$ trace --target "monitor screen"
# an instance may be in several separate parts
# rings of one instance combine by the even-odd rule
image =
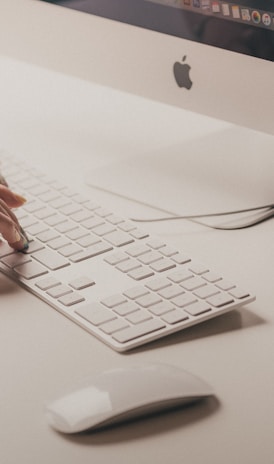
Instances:
[[[223,1],[219,0],[114,0],[110,1],[106,0],[44,0],[52,3],[62,5],[77,10],[115,20],[174,36],[201,43],[249,55],[267,60],[274,61],[274,2],[270,0],[241,0],[236,3],[230,0]]]
[[[107,85],[223,120],[265,132],[274,134],[274,93],[273,89],[274,61],[274,0],[241,0],[237,3],[229,0],[44,0],[38,0],[39,5],[47,5],[51,22],[52,42],[56,36],[54,47],[51,42],[51,62],[58,50],[61,57],[55,59],[55,66],[65,63],[66,69],[82,77]],[[65,30],[70,26],[72,20],[69,38]]]

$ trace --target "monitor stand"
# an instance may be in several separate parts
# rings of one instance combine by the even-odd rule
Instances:
[[[148,151],[121,161],[116,162],[107,167],[91,170],[86,177],[86,181],[89,185],[153,207],[160,213],[166,212],[181,215],[189,215],[213,213],[253,207],[274,203],[274,140],[273,136],[232,125],[221,129],[215,132],[175,145],[166,146],[162,149],[152,152]]]

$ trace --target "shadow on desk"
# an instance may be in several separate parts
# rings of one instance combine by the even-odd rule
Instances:
[[[167,412],[155,414],[132,421],[125,422],[121,424],[110,427],[102,428],[95,431],[85,432],[73,435],[68,435],[60,434],[64,439],[78,444],[85,445],[100,446],[105,444],[118,443],[147,438],[150,436],[157,436],[177,429],[181,429],[192,425],[199,421],[205,420],[220,408],[220,404],[216,397],[209,398],[190,405],[176,408]]]
[[[247,329],[256,326],[266,323],[264,319],[256,314],[242,307],[241,310],[235,310],[199,324],[183,330],[159,340],[137,348],[133,351],[138,352],[152,350],[161,347],[174,345],[192,341],[203,338],[220,335],[234,331]],[[131,354],[133,350],[124,355]]]

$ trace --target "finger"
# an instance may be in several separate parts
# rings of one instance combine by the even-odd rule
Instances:
[[[25,237],[21,234],[16,223],[11,219],[11,217],[2,212],[0,212],[0,231],[4,239],[8,242],[10,246],[17,250],[21,251],[27,248],[28,244],[26,241]]]
[[[8,216],[17,224],[19,230],[19,224],[18,220],[16,216],[12,211],[7,205],[4,200],[0,199],[0,211]]]
[[[23,205],[26,201],[26,199],[20,195],[12,191],[7,187],[4,185],[0,184],[0,199],[4,200],[7,205],[11,208],[15,208]]]
[[[3,200],[0,200],[0,213],[2,213],[2,218],[5,222],[4,227],[4,232],[6,235],[6,228],[7,226],[10,231],[10,228],[12,223],[15,227],[16,231],[18,231],[20,238],[15,234],[17,239],[16,242],[19,241],[22,243],[18,243],[15,247],[12,244],[13,248],[20,249],[24,249],[28,248],[29,241],[28,237],[26,233],[21,226],[17,218],[13,212],[9,209]],[[7,239],[6,236],[4,238],[9,241],[9,243],[15,243],[15,239],[14,242],[10,242],[10,239]],[[0,234],[1,232],[4,237],[2,230],[0,228]],[[5,217],[7,218],[5,221]],[[6,223],[6,227],[5,226]]]

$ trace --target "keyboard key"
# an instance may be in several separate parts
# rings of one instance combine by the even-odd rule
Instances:
[[[78,240],[88,235],[87,231],[84,229],[80,227],[76,227],[76,228],[72,230],[67,233],[66,234],[67,237],[72,240]]]
[[[200,298],[202,298],[203,299],[208,298],[216,294],[220,293],[220,291],[216,286],[212,285],[207,285],[202,287],[201,287],[194,291],[194,294]]]
[[[35,215],[37,218],[42,220],[43,219],[49,218],[49,217],[54,215],[55,213],[55,212],[52,208],[48,207],[44,207],[35,213]],[[23,224],[23,227],[26,227],[26,225],[24,226]]]
[[[95,281],[92,279],[88,277],[84,276],[80,277],[79,277],[70,282],[69,285],[76,290],[81,290],[89,287],[95,285]]]
[[[211,305],[218,308],[229,304],[232,303],[233,303],[234,299],[229,295],[225,294],[220,293],[222,294],[218,294],[208,299],[207,302]]]
[[[52,208],[59,209],[69,204],[70,202],[70,200],[66,197],[60,197],[57,199],[49,202]]]
[[[47,229],[48,231],[48,225],[43,223],[37,223],[32,226],[28,227],[28,234],[32,235],[36,235],[46,231]]]
[[[231,282],[224,279],[222,279],[222,280],[216,283],[216,287],[217,287],[222,290],[227,291],[232,289],[235,288],[235,285]]]
[[[93,304],[89,304],[75,311],[78,315],[82,317],[92,324],[92,325],[99,326],[104,323],[117,319],[117,316],[111,311],[99,303],[95,303]]]
[[[129,325],[125,320],[121,319],[116,319],[105,323],[100,326],[100,328],[104,333],[109,334],[109,335],[118,331],[125,328],[129,327]]]
[[[172,247],[166,245],[166,246],[163,247],[159,250],[162,255],[166,257],[170,257],[175,255],[179,252],[177,250]]]
[[[149,234],[146,232],[142,230],[138,229],[133,229],[130,233],[135,239],[139,239],[139,240],[149,237]]]
[[[86,197],[82,195],[77,193],[77,194],[73,196],[73,200],[78,203],[83,204],[84,204],[90,200]]]
[[[138,258],[141,263],[147,265],[151,264],[156,261],[162,258],[160,254],[156,251],[154,250],[147,253],[146,253]]]
[[[18,220],[20,221],[27,216],[27,214],[23,207],[22,207],[18,210],[14,210],[14,212]]]
[[[65,215],[66,216],[70,216],[77,212],[82,210],[82,206],[81,208],[80,204],[74,203],[70,203],[64,206],[59,208],[59,212]]]
[[[103,260],[106,262],[111,265],[115,265],[122,262],[123,261],[127,260],[130,258],[124,253],[119,251],[112,254]]]
[[[195,274],[197,275],[201,275],[207,273],[209,270],[209,268],[205,265],[201,263],[192,262],[190,266],[189,265],[189,270]]]
[[[185,310],[188,313],[193,316],[198,316],[202,314],[206,313],[212,310],[211,306],[207,303],[203,301],[199,301],[186,307]]]
[[[89,209],[91,211],[96,211],[94,210],[99,209],[100,206],[97,204],[89,200],[90,201],[85,202],[85,208]]]
[[[222,277],[218,274],[211,271],[207,271],[203,276],[203,277],[206,281],[210,283],[214,283],[218,282],[222,280]]]
[[[80,262],[87,259],[91,258],[112,250],[113,248],[109,245],[105,243],[101,242],[98,243],[90,247],[85,250],[83,250],[70,257],[70,260],[74,263]]]
[[[119,305],[113,308],[113,311],[121,316],[125,316],[135,311],[139,310],[139,306],[133,301],[126,301],[126,302]]]
[[[50,190],[49,186],[45,185],[41,184],[37,186],[30,189],[30,191],[32,194],[33,195],[38,196],[49,191]]]
[[[229,294],[233,296],[235,298],[240,299],[250,296],[248,295],[250,294],[245,291],[237,287],[235,288],[231,290],[230,290]]]
[[[196,296],[189,292],[190,293],[185,293],[176,297],[171,300],[173,304],[174,304],[177,306],[182,308],[187,306],[197,301],[197,300]]]
[[[113,295],[101,301],[102,304],[110,308],[114,308],[114,307],[126,302],[127,301],[125,297],[123,295],[117,294],[119,295]]]
[[[81,209],[83,210],[80,210],[75,213],[70,215],[70,218],[75,221],[79,223],[92,217],[92,213],[90,211]]]
[[[121,343],[125,343],[135,339],[160,330],[166,326],[163,321],[155,319],[151,319],[151,320],[141,323],[119,331],[112,335],[115,340]]]
[[[85,301],[85,298],[81,295],[77,293],[73,292],[75,293],[72,293],[65,295],[59,299],[57,300],[65,306],[69,307],[79,303]]]
[[[65,233],[69,232],[74,229],[77,228],[77,224],[75,222],[68,220],[67,220],[56,226],[55,227],[56,230],[61,233]]]
[[[73,290],[65,285],[61,284],[53,287],[47,291],[47,294],[54,298],[58,298],[62,296],[67,294],[72,293]]]
[[[184,293],[184,290],[180,287],[176,285],[171,285],[159,291],[159,295],[164,298],[166,299],[170,299],[178,296]]]
[[[66,259],[58,254],[53,252],[53,251],[48,249],[44,249],[42,250],[37,252],[31,255],[33,258],[48,268],[48,269],[55,270],[62,268],[69,265],[70,264],[67,259]]]
[[[166,314],[162,316],[162,320],[169,324],[175,324],[186,320],[189,319],[189,316],[183,311],[179,309],[174,309],[176,310],[171,311]]]
[[[138,243],[138,244],[131,246],[127,251],[128,255],[129,255],[132,257],[138,257],[146,253],[150,252],[150,249],[146,245],[142,243]]]
[[[113,214],[110,215],[106,218],[108,222],[109,222],[114,225],[117,225],[122,223],[125,222],[123,218],[120,218],[120,217]]]
[[[83,247],[88,247],[100,242],[101,241],[98,236],[92,235],[93,234],[88,234],[78,240],[77,239],[77,244],[78,244]]]
[[[178,253],[170,258],[178,264],[185,264],[191,261],[191,259],[186,254],[180,253]]]
[[[198,277],[193,277],[185,281],[183,281],[180,285],[185,289],[191,291],[196,290],[196,289],[205,285],[206,285],[205,281],[202,278]]]
[[[105,223],[105,221],[101,218],[93,216],[93,217],[90,218],[83,221],[81,222],[82,226],[89,230],[91,230],[95,227],[96,227]]]
[[[167,277],[173,282],[176,283],[180,283],[184,281],[193,277],[193,274],[187,269],[182,269],[172,273]]]
[[[35,278],[48,273],[48,270],[46,269],[38,263],[33,261],[31,261],[14,268],[14,272],[28,280]]]
[[[174,305],[169,301],[161,301],[161,302],[154,305],[148,308],[149,311],[156,316],[160,316],[168,312],[176,309]]]
[[[128,275],[130,277],[137,281],[140,281],[152,276],[154,273],[153,271],[144,266],[141,266],[129,272]]]
[[[105,223],[105,224],[98,226],[94,228],[93,227],[93,232],[97,235],[101,237],[101,236],[105,236],[105,235],[115,231],[116,230],[115,226],[111,225],[112,224]]]
[[[134,239],[125,233],[121,231],[117,231],[110,233],[105,236],[105,239],[113,245],[119,247],[126,245],[130,243],[134,242]]]
[[[75,244],[73,243],[71,244],[69,244],[61,248],[59,251],[60,254],[65,257],[69,257],[81,251],[81,248]]]
[[[41,233],[40,233],[35,237],[44,243],[46,243],[50,241],[59,237],[60,236],[58,232],[54,230],[48,230]]]
[[[43,249],[44,247],[45,246],[41,243],[35,240],[31,240],[27,249],[23,250],[22,254],[23,253],[26,254],[30,254],[39,250]]]
[[[141,287],[135,287],[128,289],[125,292],[124,290],[124,295],[129,298],[134,300],[145,295],[149,293],[148,289],[144,288],[146,287],[139,286]]]
[[[70,244],[71,243],[70,240],[69,240],[64,237],[60,236],[56,238],[52,240],[51,239],[48,243],[48,246],[54,250],[59,250],[63,247]]]
[[[146,287],[153,291],[158,291],[162,289],[172,285],[170,281],[167,278],[163,277],[162,278],[158,278],[153,280],[146,284]]]
[[[45,223],[48,225],[53,227],[58,225],[66,221],[65,217],[58,214],[54,214],[45,220]]]
[[[34,213],[44,208],[44,204],[40,201],[38,200],[34,200],[30,202],[27,202],[24,206],[24,210],[30,213]]]
[[[140,309],[136,311],[128,315],[127,315],[126,319],[133,324],[138,324],[146,321],[152,319],[152,314],[147,311],[143,309]]]
[[[20,219],[20,225],[25,229],[32,226],[37,223],[38,223],[38,221],[35,217],[31,216],[24,216],[24,217]]]
[[[53,200],[57,200],[60,196],[60,193],[54,190],[50,190],[50,191],[43,193],[39,195],[40,200],[46,203],[47,203]]]
[[[2,264],[3,263],[10,268],[13,268],[18,265],[23,264],[27,262],[31,261],[30,257],[22,253],[18,252],[15,253],[10,255],[9,255],[1,259]]]
[[[158,272],[162,272],[173,268],[177,265],[171,261],[172,260],[165,258],[163,258],[159,260],[152,264],[151,263],[151,267],[154,271]]]
[[[120,263],[115,268],[122,272],[127,273],[131,271],[141,267],[140,263],[132,259],[128,259]]]
[[[164,242],[159,239],[155,238],[151,238],[146,242],[149,247],[153,249],[158,250],[167,245]]]
[[[162,301],[161,296],[160,298],[157,294],[149,293],[141,297],[136,300],[138,304],[145,308],[147,308],[153,305]]]
[[[123,221],[123,222],[119,224],[119,228],[123,231],[125,232],[129,232],[135,229],[136,229],[136,225],[129,221]]]
[[[102,207],[98,207],[95,212],[96,214],[97,215],[103,218],[105,218],[111,215],[113,213],[107,209]]]
[[[35,283],[36,286],[40,289],[45,291],[57,285],[61,284],[62,283],[55,278],[53,277],[49,277],[43,279],[38,282]]]

